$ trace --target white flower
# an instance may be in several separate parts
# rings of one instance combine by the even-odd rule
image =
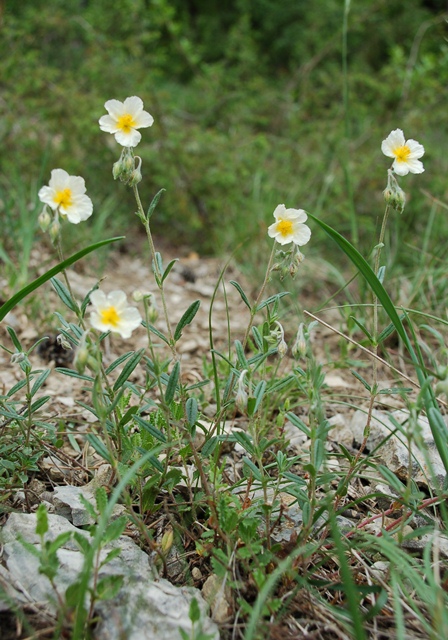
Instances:
[[[143,110],[143,101],[137,96],[127,97],[123,103],[114,99],[106,102],[105,107],[109,115],[105,115],[100,118],[99,122],[101,130],[115,135],[116,141],[124,147],[136,147],[141,139],[141,135],[136,129],[149,127],[153,124],[154,120],[152,116],[147,112]]]
[[[125,293],[120,290],[113,291],[106,295],[102,290],[96,290],[90,294],[90,301],[94,308],[91,313],[90,318],[90,322],[93,327],[101,331],[111,331],[120,334],[122,338],[129,338],[133,330],[137,328],[141,323],[142,319],[137,307],[127,306],[127,298]]]
[[[51,173],[51,177],[48,185],[41,188],[38,194],[39,199],[53,210],[57,210],[62,216],[66,216],[70,222],[76,224],[87,219],[91,216],[93,209],[93,204],[89,197],[85,195],[86,189],[84,179],[78,176],[70,176],[64,169],[54,169]]]
[[[277,221],[268,227],[268,235],[282,245],[288,244],[291,242],[299,246],[305,245],[309,240],[311,235],[311,231],[307,225],[303,224],[307,219],[307,215],[304,210],[286,209],[285,204],[279,204],[276,208],[273,214]]]
[[[423,164],[418,159],[422,157],[425,151],[423,146],[416,141],[412,139],[406,141],[402,129],[396,129],[390,133],[388,137],[382,142],[381,149],[386,156],[394,159],[392,167],[396,174],[402,176],[406,175],[410,172],[416,174],[422,173],[424,170]]]

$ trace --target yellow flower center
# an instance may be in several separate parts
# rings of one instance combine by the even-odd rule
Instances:
[[[393,152],[398,162],[407,162],[409,158],[409,156],[411,152],[410,148],[406,145],[400,146],[393,150]]]
[[[128,133],[132,130],[131,129],[135,128],[136,123],[132,115],[128,114],[123,114],[125,115],[120,116],[117,122],[118,129],[119,127],[124,133]]]
[[[58,206],[62,207],[67,208],[73,205],[72,194],[71,189],[67,188],[60,191],[57,191],[54,197],[54,201]]]
[[[293,225],[292,221],[286,220],[280,220],[277,225],[277,229],[283,237],[286,237],[292,233]]]
[[[102,322],[113,327],[117,327],[120,321],[120,317],[116,310],[114,306],[108,308],[101,311],[100,314]]]

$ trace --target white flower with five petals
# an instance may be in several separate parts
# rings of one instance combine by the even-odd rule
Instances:
[[[424,172],[424,168],[422,162],[418,159],[423,156],[425,151],[423,145],[412,139],[406,140],[403,132],[400,128],[392,131],[386,139],[382,141],[381,150],[386,156],[394,159],[392,166],[393,171],[398,175],[402,176],[406,175],[410,172],[416,174]]]
[[[268,235],[276,240],[279,244],[284,245],[288,244],[292,242],[299,246],[305,245],[309,240],[311,236],[311,231],[307,225],[303,224],[307,219],[307,215],[303,209],[287,209],[284,204],[280,204],[276,208],[273,214],[277,221],[268,227]]]
[[[143,101],[137,96],[127,97],[123,103],[114,99],[106,102],[105,107],[109,114],[100,118],[99,122],[101,130],[113,134],[117,142],[125,147],[136,147],[141,139],[141,135],[138,129],[152,126],[154,119],[148,112],[144,111]]]
[[[62,216],[66,216],[70,222],[76,224],[87,219],[92,215],[93,205],[89,197],[85,194],[86,190],[84,178],[77,176],[70,176],[64,169],[54,169],[51,173],[51,177],[48,185],[41,188],[38,193],[39,199],[53,210],[59,212]]]
[[[106,295],[103,291],[98,289],[94,291],[90,294],[90,301],[93,305],[93,309],[90,316],[90,322],[93,327],[101,331],[110,331],[120,334],[122,338],[129,338],[133,330],[141,324],[142,318],[137,308],[127,305],[127,298],[125,293],[120,290],[113,291]]]

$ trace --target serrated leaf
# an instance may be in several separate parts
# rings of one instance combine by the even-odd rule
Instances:
[[[78,312],[78,306],[76,302],[72,297],[69,291],[65,285],[55,277],[51,278],[51,283],[61,301],[72,311],[77,314]]]
[[[108,543],[118,539],[126,528],[127,520],[126,516],[123,515],[109,523],[104,532],[102,540],[104,543]]]
[[[181,318],[177,325],[173,336],[175,341],[179,340],[182,334],[182,330],[189,324],[191,323],[197,313],[200,306],[200,302],[201,301],[197,300],[190,305]]]
[[[124,580],[124,575],[112,575],[110,576],[106,576],[98,581],[96,585],[95,594],[97,599],[102,600],[107,600],[115,597],[120,590],[123,584]]]
[[[42,536],[48,531],[48,515],[46,507],[44,504],[40,504],[36,512],[36,526],[35,531],[37,535]]]
[[[151,202],[147,211],[146,218],[148,220],[149,220],[153,213],[159,201],[162,194],[165,190],[164,188],[161,188],[153,198]]]
[[[170,375],[168,381],[165,393],[165,402],[169,405],[173,401],[177,386],[179,377],[180,369],[180,363],[176,362],[174,365]]]
[[[186,403],[186,413],[187,421],[190,427],[193,428],[198,418],[198,404],[196,398],[189,398]]]
[[[95,493],[95,498],[97,510],[101,516],[102,515],[103,515],[107,507],[107,494],[105,489],[103,486],[99,486],[101,487],[98,487]]]
[[[145,349],[140,349],[139,351],[135,352],[133,356],[129,359],[117,379],[113,386],[113,390],[116,391],[126,382],[131,374],[139,363],[144,353]]]
[[[238,282],[231,280],[230,283],[232,286],[236,288],[240,295],[243,301],[249,309],[250,311],[251,309],[251,305],[248,299],[241,286]]]

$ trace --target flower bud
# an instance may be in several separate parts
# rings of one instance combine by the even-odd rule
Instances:
[[[237,392],[235,402],[238,408],[243,411],[247,408],[248,395],[244,386],[244,378],[248,370],[243,370],[240,375],[238,380],[237,387]]]
[[[74,365],[79,374],[83,374],[84,371],[87,365],[87,362],[89,358],[89,351],[86,345],[84,344],[77,349],[75,353]]]
[[[58,240],[60,233],[61,226],[58,219],[56,217],[52,222],[48,229],[48,232],[51,240],[53,244]]]
[[[292,347],[292,353],[293,357],[297,360],[306,356],[307,348],[307,344],[304,333],[304,323],[300,323],[298,329],[295,341]]]
[[[57,344],[61,346],[64,349],[69,350],[73,349],[73,348],[71,344],[66,337],[62,334],[58,334],[56,338],[56,340]]]
[[[383,193],[386,203],[390,205],[395,209],[401,214],[403,212],[406,202],[406,195],[399,185],[392,171],[389,168],[388,173],[388,181],[387,186]]]
[[[43,207],[42,211],[38,217],[38,223],[41,229],[44,234],[48,229],[53,219],[53,218],[49,211],[47,205]]]

